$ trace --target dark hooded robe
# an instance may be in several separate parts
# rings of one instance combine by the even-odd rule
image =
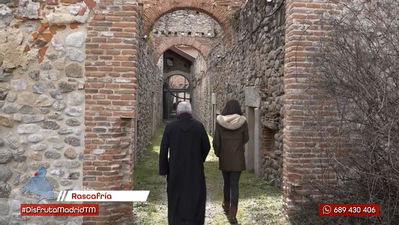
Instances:
[[[168,221],[170,225],[200,225],[204,224],[205,214],[206,192],[206,187],[203,164],[210,150],[210,143],[205,129],[199,121],[193,119],[191,115],[187,113],[183,113],[174,121],[168,124],[165,129],[162,140],[161,145],[159,161],[159,171],[160,175],[167,175],[168,216]]]

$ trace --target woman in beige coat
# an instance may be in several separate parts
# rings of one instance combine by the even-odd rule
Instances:
[[[244,146],[247,142],[249,138],[248,135],[248,125],[237,100],[231,100],[226,103],[221,115],[217,116],[217,120],[213,140],[213,146],[216,156],[219,157],[219,168],[222,172],[224,183],[223,191],[224,193],[224,198],[222,206],[225,212],[229,214],[229,219],[232,224],[237,223],[236,215],[237,213],[239,190],[239,180],[241,171],[245,170],[245,158],[244,153],[245,149]]]

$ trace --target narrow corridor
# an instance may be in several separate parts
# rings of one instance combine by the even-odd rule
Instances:
[[[150,225],[161,224],[167,224],[167,208],[166,183],[164,179],[158,175],[158,163],[159,147],[164,127],[163,123],[157,130],[154,137],[136,166],[134,173],[134,190],[150,190],[150,194],[147,202],[134,204],[134,219],[133,224],[142,225],[146,224]],[[282,192],[277,188],[269,185],[264,181],[258,178],[252,173],[244,171],[240,180],[240,195],[239,208],[237,217],[240,224],[247,225],[287,224],[282,212]],[[218,160],[212,148],[204,165],[207,185],[207,200],[205,224],[220,225],[229,224],[227,219],[223,212],[221,207],[222,197],[222,177],[218,168]]]

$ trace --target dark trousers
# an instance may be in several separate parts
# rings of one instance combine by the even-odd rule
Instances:
[[[230,201],[232,207],[236,207],[238,206],[239,188],[239,181],[241,173],[242,172],[234,172],[222,171],[224,182],[223,193],[224,191],[224,201]]]

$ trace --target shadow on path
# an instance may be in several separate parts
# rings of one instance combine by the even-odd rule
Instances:
[[[165,125],[163,124],[158,128],[154,137],[136,166],[134,173],[134,190],[150,190],[150,194],[147,202],[141,203],[134,203],[134,220],[131,224],[144,225],[167,224],[167,208],[166,181],[162,177],[158,175],[158,159],[160,143]],[[247,225],[287,224],[282,213],[282,192],[277,188],[269,185],[264,181],[254,176],[254,174],[244,171],[240,180],[240,193],[239,208],[237,218],[240,224]],[[222,197],[222,176],[218,167],[218,160],[212,148],[204,165],[207,187],[207,199],[205,225],[224,225],[229,223],[221,207]]]

